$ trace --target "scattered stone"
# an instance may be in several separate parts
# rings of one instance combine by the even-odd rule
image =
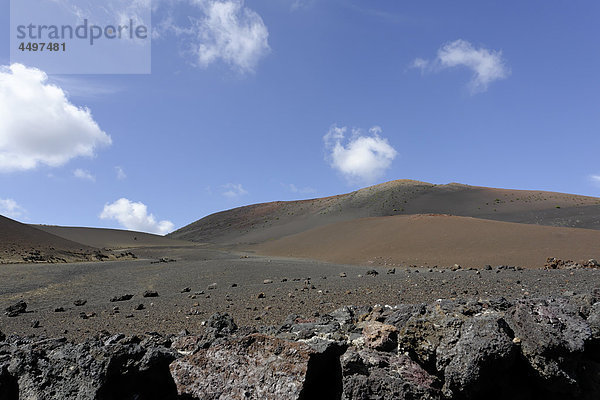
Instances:
[[[85,305],[87,302],[87,300],[82,299],[78,299],[74,301],[73,304],[78,307]]]
[[[21,314],[26,312],[27,306],[26,302],[25,302],[21,300],[16,303],[10,306],[5,309],[5,314],[9,317],[15,317]]]
[[[213,284],[208,285],[207,289],[209,290],[213,290],[217,288],[217,283],[211,283]]]
[[[230,286],[233,288],[238,287],[238,284],[236,283],[234,283]]]
[[[366,272],[366,275],[377,276],[379,274],[375,269],[371,269]]]
[[[110,299],[110,302],[116,302],[127,301],[134,297],[133,296],[132,294],[126,294],[124,295],[116,296]]]
[[[262,292],[258,294],[257,297],[259,299],[267,298],[266,297],[266,296],[264,292]]]
[[[153,290],[146,290],[143,294],[143,296],[144,298],[159,297],[159,293],[157,291]]]
[[[273,282],[273,280],[269,279],[265,279],[263,282],[263,284],[272,284]]]
[[[390,268],[392,269],[388,269],[387,274],[394,274],[396,273],[396,269],[394,268]]]
[[[181,292],[182,293],[186,293],[191,292],[191,288],[190,287],[186,287],[182,289]]]
[[[66,310],[62,307],[58,307],[54,309],[54,312],[63,312]]]
[[[31,327],[34,328],[38,328],[40,325],[40,321],[38,320],[33,320],[31,323]]]
[[[346,273],[343,272],[342,271],[339,275],[340,278],[343,278],[347,277]]]
[[[138,304],[138,305],[134,307],[134,310],[138,311],[141,310],[145,309],[145,308],[144,304]]]

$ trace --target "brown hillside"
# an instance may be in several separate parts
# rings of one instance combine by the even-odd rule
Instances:
[[[89,246],[62,238],[2,216],[0,216],[0,263],[45,262],[63,262],[96,260],[98,250]]]
[[[455,263],[469,267],[492,265],[510,265],[526,267],[542,267],[548,256],[577,261],[600,257],[600,231],[594,230],[521,224],[446,215],[414,215],[403,216],[365,218],[331,224],[250,247],[252,251],[266,255],[307,258],[338,263],[406,266],[411,265],[438,266],[449,266]]]
[[[169,238],[228,245],[260,243],[337,222],[348,221],[360,218],[420,214],[445,214],[508,222],[600,230],[600,198],[540,191],[497,189],[456,184],[438,185],[408,180],[398,180],[366,188],[347,194],[317,199],[259,204],[238,208],[210,215],[168,235]]]

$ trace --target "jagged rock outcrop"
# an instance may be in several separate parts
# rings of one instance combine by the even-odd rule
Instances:
[[[70,343],[63,339],[26,339],[0,334],[0,400],[30,399],[232,399],[474,399],[597,399],[600,392],[600,304],[597,290],[590,295],[540,299],[525,299],[510,303],[504,299],[484,300],[440,300],[432,304],[388,306],[343,307],[324,315],[308,318],[292,315],[279,327],[246,328],[237,326],[228,314],[215,314],[204,324],[204,331],[194,335],[185,332],[167,338],[153,333],[142,337],[106,334],[80,343]]]
[[[168,373],[168,366],[175,358],[174,352],[168,348],[171,344],[163,338],[150,336],[144,339],[117,335],[112,337],[98,338],[77,344],[69,343],[63,339],[30,340],[10,337],[0,345],[0,400],[23,399],[107,399],[130,398],[174,398],[175,387]]]

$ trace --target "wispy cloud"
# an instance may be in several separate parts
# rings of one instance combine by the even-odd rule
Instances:
[[[312,194],[317,192],[314,188],[306,186],[307,187],[299,187],[294,184],[281,184],[284,188],[292,193],[301,194]]]
[[[496,51],[487,49],[482,47],[476,49],[470,42],[460,39],[443,45],[437,52],[437,57],[432,61],[421,58],[417,58],[411,63],[411,67],[418,68],[423,72],[428,71],[437,71],[443,69],[455,67],[465,67],[469,69],[473,72],[473,76],[468,85],[472,93],[483,92],[487,90],[489,84],[497,80],[504,79],[510,75],[510,69],[508,68],[500,50]]]
[[[77,169],[73,171],[73,174],[76,178],[93,182],[95,182],[96,179],[94,175],[92,175],[89,171],[82,169]]]
[[[597,174],[593,174],[589,176],[589,178],[594,184],[599,185],[600,185],[600,174],[596,175]]]
[[[333,125],[323,138],[327,152],[326,158],[334,169],[342,173],[349,182],[372,183],[383,175],[397,155],[397,151],[388,143],[387,139],[381,137],[382,129],[378,126],[372,127],[367,135],[358,129],[352,129],[350,138],[346,139],[347,128]]]
[[[291,4],[290,7],[291,11],[296,11],[309,8],[310,7],[314,4],[315,0],[291,0]]]
[[[115,169],[116,174],[116,178],[119,180],[125,180],[127,177],[122,167],[118,166],[116,166]]]
[[[47,75],[42,71],[19,64],[9,66],[0,66],[0,172],[8,172],[35,169],[38,165],[43,164],[54,167],[63,165],[73,158],[84,156],[92,157],[98,147],[111,145],[111,138],[98,125],[94,120],[90,110],[84,107],[78,107],[70,102],[62,88],[47,83]]]
[[[222,186],[223,190],[222,195],[229,198],[234,198],[242,196],[248,194],[248,192],[243,188],[242,184],[239,184],[229,183],[227,184]]]
[[[158,221],[154,215],[148,212],[147,206],[141,202],[135,202],[122,198],[114,202],[105,205],[103,210],[99,217],[101,219],[115,220],[123,227],[127,229],[163,235],[171,232],[174,228],[174,224],[170,221],[166,220]]]
[[[0,214],[7,217],[16,219],[22,217],[27,211],[22,207],[14,200],[10,198],[5,198],[7,199],[0,198]]]

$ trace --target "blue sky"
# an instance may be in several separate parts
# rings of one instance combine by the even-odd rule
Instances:
[[[522,189],[536,189],[600,196],[600,165],[597,161],[600,142],[600,3],[544,1],[462,2],[373,0],[157,0],[153,5],[152,73],[148,75],[50,75],[46,78],[34,65],[10,66],[8,0],[2,0],[0,61],[0,213],[30,223],[128,228],[163,233],[217,211],[259,202],[327,196],[394,179],[413,179],[436,183],[459,182],[474,185]],[[28,85],[40,95],[15,101],[15,94]],[[49,84],[62,90],[64,98],[49,95]],[[63,116],[48,114],[57,104],[67,110]]]

